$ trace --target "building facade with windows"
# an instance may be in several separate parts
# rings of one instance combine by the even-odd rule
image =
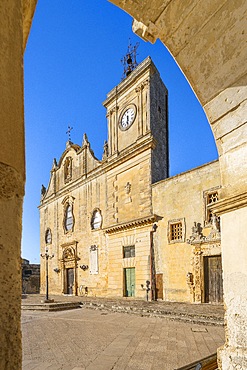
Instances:
[[[151,59],[147,58],[107,95],[104,105],[107,111],[108,129],[108,139],[105,143],[102,160],[96,159],[85,134],[81,146],[68,141],[64,152],[58,162],[54,160],[49,184],[47,190],[43,185],[40,207],[40,236],[41,254],[47,248],[54,258],[49,261],[49,291],[54,294],[80,294],[84,292],[90,296],[131,297],[146,299],[146,286],[150,287],[149,298],[193,302],[222,302],[222,283],[220,237],[219,221],[210,210],[210,204],[217,201],[220,181],[218,161],[203,166],[171,178],[168,177],[169,162],[168,153],[168,93]],[[41,292],[45,292],[45,263],[41,260]]]

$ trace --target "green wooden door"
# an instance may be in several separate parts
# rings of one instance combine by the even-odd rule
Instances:
[[[128,297],[134,297],[135,295],[135,268],[126,268],[125,271],[125,296]]]

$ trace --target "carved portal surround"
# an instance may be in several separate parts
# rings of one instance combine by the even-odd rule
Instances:
[[[219,229],[219,225],[217,225],[213,222],[208,236],[204,236],[200,224],[195,222],[192,228],[192,234],[188,240],[187,238],[187,242],[193,246],[191,262],[192,268],[192,272],[188,272],[186,277],[187,281],[187,285],[189,286],[191,297],[191,301],[195,303],[200,303],[204,302],[204,291],[205,293],[204,284],[204,257],[221,255],[221,235]]]
[[[73,295],[78,295],[78,280],[77,273],[78,263],[79,259],[77,255],[77,241],[73,241],[71,242],[62,244],[61,246],[62,250],[62,258],[58,261],[60,261],[60,267],[62,275],[62,293],[65,294],[67,293],[67,269],[73,269],[74,273]]]

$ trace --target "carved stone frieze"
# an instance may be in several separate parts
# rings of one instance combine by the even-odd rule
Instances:
[[[219,242],[221,241],[221,237],[219,220],[217,216],[213,215],[212,218],[211,224],[211,228],[210,232],[208,236],[204,236],[202,230],[203,230],[200,223],[198,223],[194,222],[194,226],[192,228],[192,234],[188,240],[187,238],[187,243],[192,245],[201,244],[212,243]]]
[[[203,252],[202,252],[201,248],[202,247],[196,246],[193,251],[194,255],[193,263],[194,275],[194,301],[198,303],[200,303],[202,300],[202,277],[201,279],[202,273],[202,265],[201,256]]]
[[[192,228],[192,234],[188,240],[187,238],[187,243],[190,244],[199,244],[205,241],[205,236],[203,236],[202,232],[202,228],[200,223],[194,222],[194,226]]]
[[[90,251],[96,251],[98,249],[97,245],[91,245],[90,247]]]
[[[192,251],[191,266],[192,264],[192,273],[188,273],[186,279],[190,292],[192,296],[192,302],[199,303],[203,302],[204,296],[204,282],[203,278],[204,274],[204,263],[203,258],[206,256],[210,256],[217,255],[221,254],[221,249],[220,245],[221,237],[219,229],[219,225],[218,218],[213,216],[211,224],[211,229],[207,237],[203,235],[203,230],[200,223],[194,222],[192,229],[192,234],[188,240],[187,238],[187,243],[193,245],[194,247]]]

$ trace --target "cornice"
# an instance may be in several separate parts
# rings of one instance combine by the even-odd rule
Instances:
[[[109,157],[107,162],[104,163],[105,167],[107,171],[125,162],[134,157],[135,157],[148,149],[154,149],[157,143],[153,136],[149,134],[146,138],[138,143],[138,142],[133,146],[133,145],[121,152],[119,154],[117,157]]]
[[[151,215],[151,216],[133,220],[132,221],[116,224],[109,227],[104,228],[103,231],[107,234],[113,234],[119,232],[125,231],[126,230],[130,230],[137,227],[142,227],[153,224],[155,222],[158,220],[158,216],[156,215]]]
[[[77,240],[72,240],[72,241],[61,244],[61,247],[64,248],[68,247],[69,246],[73,246],[71,245],[76,246],[77,246],[78,242]]]
[[[133,84],[138,77],[146,70],[150,68],[151,68],[155,71],[157,71],[157,69],[154,64],[150,56],[148,56],[145,60],[138,65],[135,70],[132,71],[131,74],[122,81],[110,91],[107,95],[107,99],[102,103],[104,107],[105,106],[107,105],[114,99],[115,99],[116,95],[122,94],[124,90],[130,89],[130,85],[134,85]]]
[[[247,192],[240,194],[230,197],[219,200],[211,205],[209,208],[211,210],[218,216],[220,216],[226,213],[234,211],[241,208],[247,207]]]
[[[156,145],[156,140],[149,134],[145,139],[135,144],[135,147],[131,146],[122,152],[116,157],[108,157],[108,159],[100,164],[90,172],[86,174],[84,174],[79,178],[70,183],[55,193],[52,194],[48,197],[43,199],[38,207],[40,209],[54,201],[55,198],[63,197],[69,193],[83,184],[85,184],[91,181],[95,178],[99,176],[108,172],[118,166],[126,162],[132,158],[137,156],[143,152],[149,149],[154,149]]]

